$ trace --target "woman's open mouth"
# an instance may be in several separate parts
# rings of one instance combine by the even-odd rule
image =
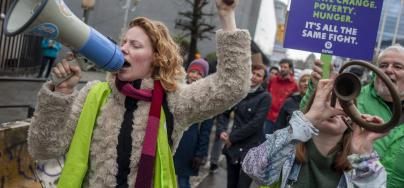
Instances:
[[[123,66],[123,68],[126,68],[131,66],[125,59]]]

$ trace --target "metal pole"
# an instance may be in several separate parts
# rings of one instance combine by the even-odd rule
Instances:
[[[381,45],[383,38],[385,26],[386,21],[389,7],[387,6],[391,5],[388,3],[391,1],[386,1],[385,8],[384,6],[384,11],[383,11],[384,13],[380,31],[379,38],[376,50],[376,54],[378,54],[379,53],[381,49]]]
[[[84,10],[83,8],[83,19],[82,17],[83,22],[87,24],[88,22],[89,10],[85,8]]]
[[[403,7],[404,0],[401,0],[400,7],[399,11],[397,16],[398,16],[396,23],[395,30],[393,37],[392,44],[390,45],[392,45],[396,44],[396,40],[399,27],[400,23],[401,14]]]
[[[88,23],[89,11],[93,9],[95,5],[96,1],[97,0],[81,0],[81,6],[83,10],[83,14],[82,21],[87,24]]]

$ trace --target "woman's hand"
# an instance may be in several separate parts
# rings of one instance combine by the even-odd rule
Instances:
[[[373,147],[372,147],[374,140],[375,140],[384,136],[388,134],[388,132],[386,133],[380,133],[372,132],[360,127],[356,124],[353,124],[352,129],[353,127],[353,135],[352,139],[351,148],[352,153],[359,154],[369,154],[373,151]],[[384,122],[380,117],[363,114],[362,117],[366,122],[370,122],[378,124],[383,124]]]
[[[72,93],[74,88],[78,83],[80,81],[81,75],[81,70],[79,66],[77,65],[71,65],[66,61],[68,60],[63,59],[61,63],[59,63],[53,68],[52,69],[52,76],[59,79],[63,79],[71,74],[73,74],[71,77],[65,80],[59,84],[55,86],[55,90],[56,92],[60,92],[66,94],[70,94]]]
[[[316,126],[321,122],[333,116],[337,115],[341,115],[345,114],[342,109],[338,108],[335,108],[331,107],[330,101],[331,97],[331,92],[333,88],[334,80],[332,79],[324,79],[319,81],[315,95],[315,97],[310,109],[304,116],[315,126]]]
[[[323,69],[322,71],[323,65],[324,63],[320,60],[315,60],[314,65],[312,68],[313,72],[312,70],[311,76],[311,80],[314,85],[317,85],[319,81],[322,77],[323,73]]]
[[[236,30],[235,13],[235,9],[239,2],[239,0],[233,0],[233,3],[229,5],[230,4],[225,3],[225,0],[221,0],[216,0],[216,5],[222,26],[222,29],[225,31],[232,31]],[[226,1],[230,1],[228,0],[226,0]]]

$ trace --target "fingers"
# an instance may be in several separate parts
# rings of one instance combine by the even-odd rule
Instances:
[[[234,9],[238,3],[239,0],[216,0],[216,4],[219,10],[220,9],[230,9],[228,8]]]
[[[316,60],[314,63],[314,65],[312,69],[313,69],[313,72],[311,74],[311,79],[314,84],[318,84],[316,83],[322,78],[323,70],[322,71],[323,62],[319,61],[321,60]]]
[[[230,5],[232,5],[234,2],[234,0],[223,0],[225,4]]]
[[[311,78],[312,82],[316,84],[322,77],[322,73],[319,73],[315,71],[314,70],[311,74]]]
[[[335,116],[342,115],[346,115],[344,111],[342,109],[336,108],[331,108],[333,109],[333,113]]]
[[[52,70],[52,72],[55,76],[60,78],[65,77],[69,74],[71,73],[70,67],[66,61],[67,60],[62,60],[62,62],[57,64],[56,65]]]
[[[365,121],[374,123],[378,124],[382,124],[384,122],[383,119],[379,118],[381,117],[375,116],[374,116],[366,114],[362,114],[361,116]]]
[[[352,123],[351,125],[352,131],[356,134],[360,134],[362,132],[362,128],[358,125],[356,123]]]
[[[76,75],[79,76],[81,76],[81,70],[79,66],[77,65],[70,65],[70,71]]]
[[[323,62],[319,60],[317,60],[314,62],[313,71],[321,75],[323,74]]]
[[[334,80],[328,79],[323,79],[325,80],[320,80],[317,87],[316,97],[316,101],[317,100],[324,102],[328,101],[329,98],[330,100],[331,92],[332,88],[333,90]]]
[[[71,69],[69,64],[66,60],[62,60],[62,62],[58,64],[61,64],[62,68],[63,68],[64,76],[66,76],[70,74],[71,74]]]
[[[224,132],[220,134],[220,138],[223,140],[227,140],[228,136],[226,132]]]
[[[65,59],[68,61],[72,61],[75,57],[75,54],[72,52],[67,52],[66,55]]]

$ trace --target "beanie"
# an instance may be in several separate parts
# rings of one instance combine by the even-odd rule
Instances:
[[[209,70],[209,66],[208,62],[201,58],[200,59],[196,59],[192,61],[190,65],[188,66],[187,73],[188,73],[193,70],[195,70],[199,72],[202,76],[203,77],[204,77],[208,74]]]
[[[312,69],[305,69],[302,71],[301,72],[299,76],[299,80],[298,78],[299,82],[301,78],[306,75],[310,76],[312,72]]]

